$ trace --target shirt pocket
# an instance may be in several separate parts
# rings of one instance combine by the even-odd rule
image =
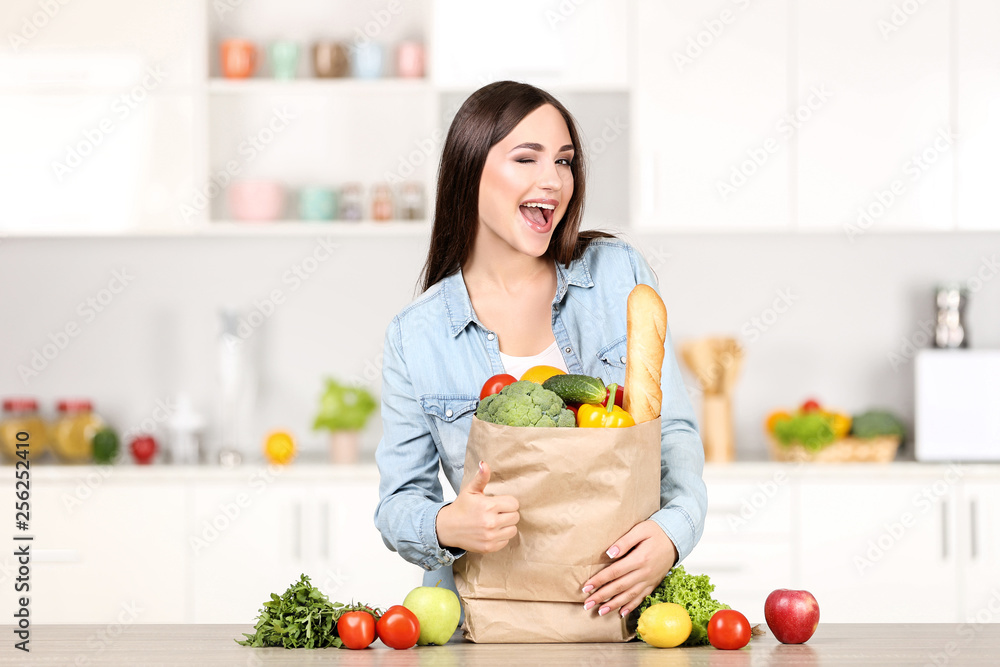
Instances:
[[[456,470],[463,468],[468,437],[471,426],[471,418],[478,404],[478,397],[462,394],[453,395],[425,395],[420,398],[420,404],[435,435],[436,444],[444,464]]]
[[[624,375],[626,363],[627,347],[627,335],[623,335],[602,348],[596,355],[599,361],[602,376],[606,383],[616,382],[620,384],[624,382]]]

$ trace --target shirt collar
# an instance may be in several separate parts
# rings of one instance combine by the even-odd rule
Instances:
[[[472,322],[482,325],[475,316],[461,268],[456,273],[442,279],[442,293],[445,302],[452,337],[456,336]],[[589,288],[595,285],[585,256],[571,262],[568,268],[556,262],[557,280],[557,291],[552,304],[560,303],[564,298],[570,285],[580,287]]]

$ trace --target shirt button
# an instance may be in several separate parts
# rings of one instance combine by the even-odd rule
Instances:
[[[453,416],[453,412],[451,409],[447,409],[445,413],[446,417],[450,417],[449,418]]]
[[[626,362],[626,358],[627,357],[623,356],[620,358],[620,362],[623,364],[627,363]]]
[[[487,335],[487,339],[491,341],[495,339],[495,335],[494,333],[490,333]]]
[[[572,353],[572,348],[570,347],[566,347],[564,351],[568,354]]]

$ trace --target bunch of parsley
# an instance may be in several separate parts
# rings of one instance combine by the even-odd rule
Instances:
[[[636,619],[647,608],[658,603],[671,602],[683,606],[689,613],[692,623],[692,632],[684,644],[686,646],[708,645],[707,626],[713,614],[720,609],[730,609],[728,605],[720,603],[710,596],[716,587],[710,581],[707,575],[688,575],[683,566],[678,565],[672,569],[660,584],[643,602],[637,610]]]
[[[367,610],[378,618],[378,611],[364,605],[347,605],[337,602],[331,602],[326,595],[312,585],[308,576],[302,573],[298,582],[292,584],[280,597],[273,593],[260,610],[253,634],[244,633],[245,641],[235,640],[240,645],[254,647],[313,648],[339,647],[343,645],[336,628],[337,621],[343,613],[354,610]]]

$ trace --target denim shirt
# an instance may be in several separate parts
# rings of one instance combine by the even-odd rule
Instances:
[[[466,445],[481,386],[490,376],[504,372],[496,333],[483,326],[475,315],[461,271],[433,285],[395,317],[387,329],[384,347],[382,399],[383,437],[375,453],[380,475],[380,497],[374,520],[386,545],[407,560],[431,571],[452,564],[464,551],[440,546],[436,533],[436,515],[444,505],[438,465],[457,494],[461,486]],[[628,294],[640,282],[656,287],[656,278],[642,255],[619,239],[597,239],[567,268],[557,262],[557,291],[552,303],[552,329],[570,373],[599,377],[606,383],[624,383],[626,355],[626,307]],[[708,493],[702,478],[704,454],[693,411],[676,360],[668,326],[662,375],[661,509],[650,516],[675,544],[680,562],[690,553],[703,532]]]

